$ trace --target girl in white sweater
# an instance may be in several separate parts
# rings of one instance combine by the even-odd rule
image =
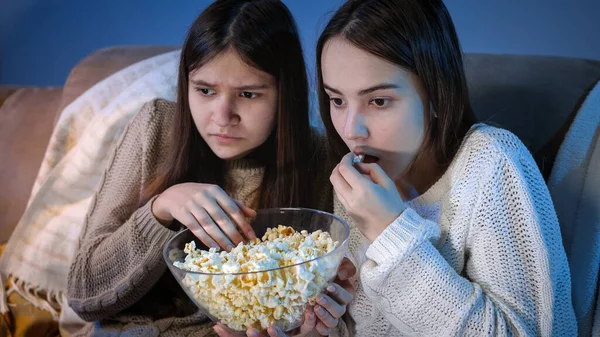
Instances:
[[[576,323],[570,296],[570,276],[557,220],[546,185],[531,155],[517,137],[508,131],[475,123],[468,95],[459,43],[449,14],[441,0],[350,0],[337,11],[320,37],[317,48],[318,94],[332,156],[337,164],[330,177],[336,194],[335,212],[346,218],[351,225],[350,258],[359,270],[353,280],[357,295],[349,307],[345,326],[340,332],[360,336],[577,336]],[[360,154],[364,162],[353,163]]]

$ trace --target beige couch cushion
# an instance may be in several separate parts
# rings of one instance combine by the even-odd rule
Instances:
[[[62,88],[22,88],[14,92],[0,107],[0,150],[2,161],[0,168],[0,242],[7,241],[23,212],[43,158],[47,144],[52,132],[52,126],[61,97]]]
[[[89,88],[103,79],[122,69],[139,61],[179,48],[175,46],[120,46],[101,49],[96,51],[80,61],[72,70],[65,84],[63,96],[59,108],[61,111],[76,98]]]

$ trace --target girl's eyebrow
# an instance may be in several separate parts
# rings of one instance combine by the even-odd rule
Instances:
[[[324,88],[330,91],[339,95],[342,95],[342,93],[338,90],[331,87],[326,84],[323,84]]]
[[[395,89],[399,88],[399,86],[395,84],[389,83],[382,83],[369,88],[360,90],[358,93],[359,96],[361,96],[374,92],[378,90],[391,89]]]
[[[358,93],[359,96],[361,96],[374,92],[378,90],[391,89],[396,89],[401,87],[396,84],[388,83],[383,83],[364,89],[360,90]],[[331,87],[325,84],[324,83],[324,88],[332,92],[341,95],[343,94],[338,90]]]
[[[268,85],[264,84],[254,84],[250,85],[246,85],[238,87],[233,88],[241,91],[244,90],[255,90],[268,89],[269,87]],[[202,86],[212,88],[214,88],[216,85],[210,83],[202,80],[191,80],[192,83],[197,86]]]

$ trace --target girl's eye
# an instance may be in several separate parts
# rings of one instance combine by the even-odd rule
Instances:
[[[195,90],[201,92],[202,95],[209,96],[215,94],[215,91],[211,89],[205,88],[198,88]]]
[[[249,92],[243,92],[242,91],[241,96],[248,99],[252,99],[257,97],[258,95],[257,93]]]
[[[343,104],[344,103],[342,99],[338,98],[330,98],[330,100],[336,108],[337,107],[341,107]]]
[[[389,102],[389,99],[381,98],[376,98],[371,101],[374,105],[380,108],[383,107],[387,106]]]

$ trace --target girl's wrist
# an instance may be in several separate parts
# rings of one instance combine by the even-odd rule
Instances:
[[[167,213],[169,212],[165,212],[163,207],[162,206],[162,202],[161,195],[160,195],[154,199],[151,206],[151,211],[156,220],[164,226],[168,228],[170,228],[172,223],[174,219]]]

